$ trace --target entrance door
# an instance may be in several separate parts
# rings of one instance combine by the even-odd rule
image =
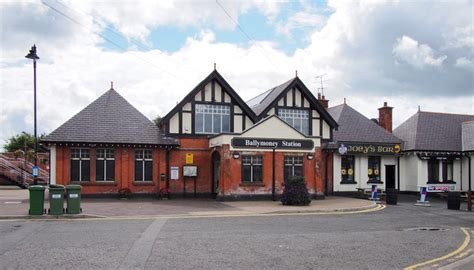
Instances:
[[[215,198],[217,195],[219,181],[218,183],[219,176],[220,166],[220,156],[218,152],[214,152],[212,155],[212,176],[211,193],[213,198]]]
[[[385,177],[386,189],[395,189],[396,185],[395,184],[395,165],[386,165],[385,168]]]

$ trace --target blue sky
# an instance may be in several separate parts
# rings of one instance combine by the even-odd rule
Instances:
[[[265,41],[274,43],[276,48],[282,51],[288,55],[292,55],[296,49],[304,49],[310,42],[307,35],[316,29],[313,25],[302,26],[292,29],[290,35],[286,35],[278,31],[275,25],[284,22],[292,15],[305,9],[301,2],[297,1],[284,2],[284,7],[274,18],[269,18],[259,10],[255,9],[246,11],[235,18],[224,17],[230,22],[237,21],[240,27],[236,26],[231,28],[223,29],[217,26],[213,23],[209,23],[202,25],[187,26],[167,25],[159,26],[152,29],[146,42],[141,41],[135,38],[128,38],[112,25],[108,24],[101,33],[104,36],[112,42],[106,40],[100,45],[107,49],[120,51],[130,46],[135,47],[139,50],[144,51],[155,49],[170,53],[178,51],[185,43],[188,37],[197,37],[203,29],[207,29],[213,32],[215,37],[215,41],[218,42],[237,44],[241,46],[249,46],[254,41]],[[331,9],[327,8],[325,1],[311,1],[304,4],[317,10],[319,15],[328,17],[332,13]],[[224,14],[224,10],[219,10]],[[225,7],[225,3],[221,3]]]
[[[298,76],[315,95],[320,87],[316,75],[325,74],[325,94],[330,106],[341,104],[345,98],[347,103],[369,118],[377,117],[377,110],[385,101],[394,108],[394,128],[409,117],[421,106],[421,110],[453,113],[474,114],[474,49],[472,9],[472,0],[440,1],[374,1],[356,0],[346,1],[330,0],[326,1],[202,0],[196,1],[178,0],[160,1],[29,0],[27,1],[0,1],[0,146],[8,138],[23,131],[32,133],[33,120],[32,99],[32,63],[23,57],[34,43],[41,58],[38,62],[38,128],[40,134],[51,132],[110,88],[110,81],[114,81],[114,88],[150,119],[166,113],[213,70],[214,62],[221,74],[243,99],[247,100],[293,77],[298,69]],[[249,40],[233,21],[237,22],[253,41]],[[223,11],[221,4],[233,20]]]

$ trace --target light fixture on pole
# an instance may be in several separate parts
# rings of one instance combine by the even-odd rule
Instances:
[[[25,57],[33,60],[34,78],[34,139],[35,141],[34,150],[35,164],[34,162],[35,168],[33,169],[34,185],[38,184],[37,183],[37,150],[38,146],[37,137],[37,108],[36,87],[36,60],[40,59],[37,54],[36,52],[36,48],[35,44],[34,44],[27,55]]]

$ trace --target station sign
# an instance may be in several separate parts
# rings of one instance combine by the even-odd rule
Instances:
[[[401,144],[381,144],[359,143],[340,143],[338,150],[339,154],[343,155],[348,154],[368,154],[368,155],[372,154],[385,155],[396,154],[400,153],[401,149]]]
[[[235,148],[255,148],[278,149],[283,149],[306,150],[312,150],[314,147],[314,143],[312,140],[294,139],[280,139],[258,138],[236,138],[231,139],[231,145]]]

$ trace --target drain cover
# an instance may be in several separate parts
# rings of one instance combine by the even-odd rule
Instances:
[[[443,228],[429,227],[416,227],[414,228],[409,228],[402,230],[405,231],[443,231],[448,230]]]

